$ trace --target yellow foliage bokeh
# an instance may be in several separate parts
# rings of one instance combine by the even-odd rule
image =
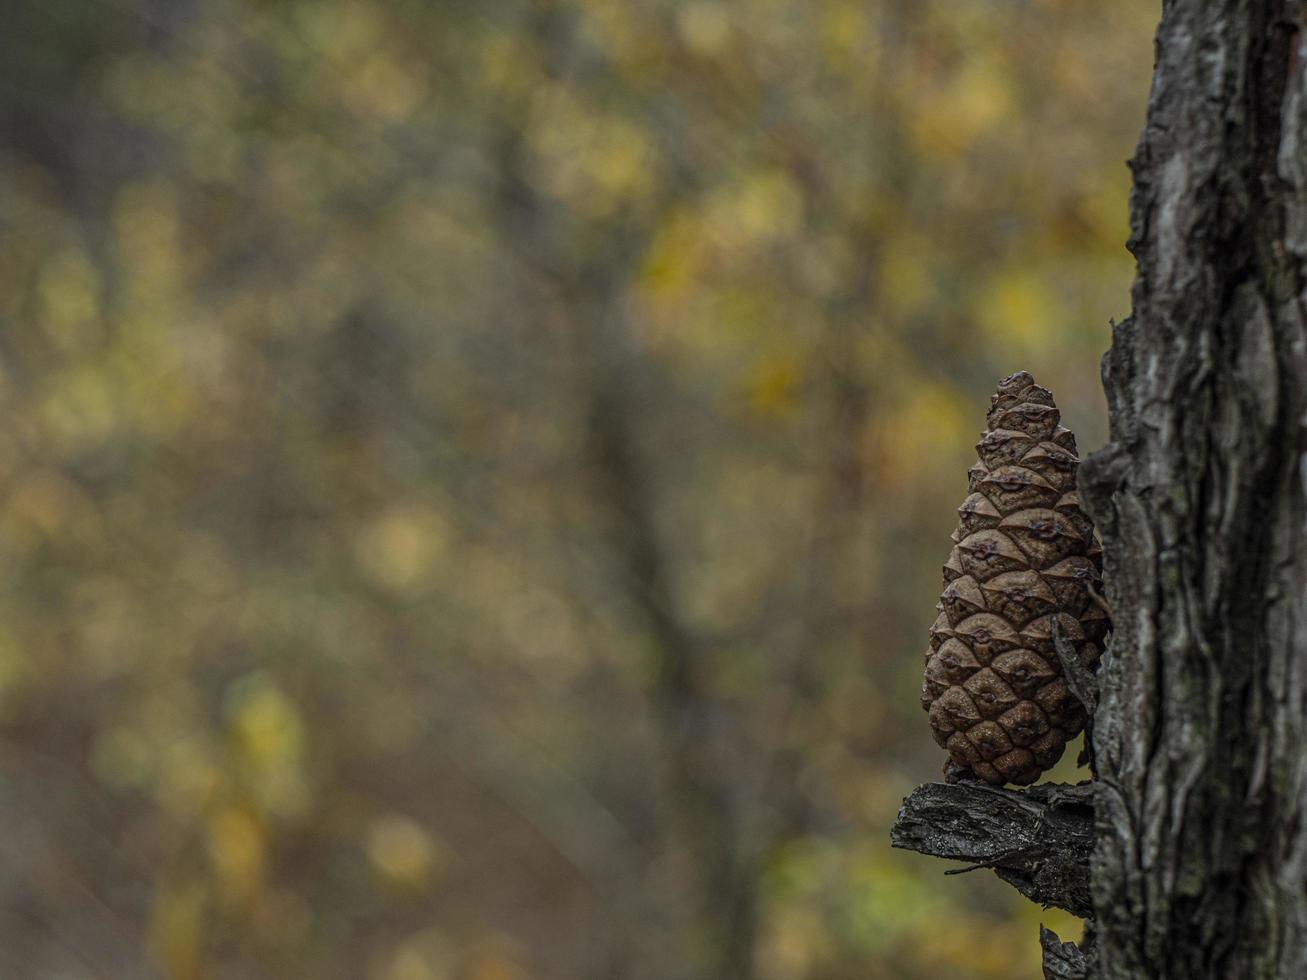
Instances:
[[[1111,319],[1128,311],[1127,168],[1147,93],[1155,10],[1126,2],[575,0],[393,5],[370,0],[86,5],[19,1],[11,15],[0,202],[0,711],[16,841],[0,892],[0,939],[35,978],[121,963],[124,975],[395,980],[572,980],[576,977],[957,980],[1038,976],[1037,922],[1074,939],[1079,921],[1033,908],[982,872],[957,877],[887,844],[900,799],[942,763],[917,704],[920,662],[947,542],[994,382],[1017,369],[1034,370],[1087,450],[1105,436],[1097,365]]]

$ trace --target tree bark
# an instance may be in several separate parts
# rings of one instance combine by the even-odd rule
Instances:
[[[1102,368],[1111,417],[1111,442],[1081,467],[1081,489],[1102,536],[1115,632],[1102,669],[1094,738],[1100,780],[1093,876],[1099,978],[1304,978],[1307,973],[1307,555],[1303,547],[1307,472],[1307,348],[1303,342],[1307,271],[1307,104],[1302,7],[1284,0],[1167,0],[1157,38],[1157,60],[1144,131],[1134,160],[1130,247],[1138,262],[1131,317],[1116,329]]]
[[[954,784],[931,783],[918,787],[905,801],[891,834],[892,845],[934,856],[966,861],[971,865],[963,871],[989,867],[1028,898],[1043,905],[1060,907],[1080,916],[1092,915],[1090,892],[1090,859],[1094,841],[1092,785],[1043,784],[1024,791],[1005,789],[978,782]]]

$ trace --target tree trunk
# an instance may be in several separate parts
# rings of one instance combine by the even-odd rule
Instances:
[[[1116,330],[1102,369],[1111,415],[1111,443],[1081,467],[1081,488],[1102,535],[1115,632],[1102,670],[1094,739],[1100,780],[1092,874],[1100,978],[1307,978],[1307,553],[1304,549],[1307,467],[1307,347],[1303,344],[1307,270],[1307,58],[1302,58],[1303,7],[1283,0],[1167,0],[1157,40],[1157,61],[1145,128],[1134,160],[1130,247],[1138,262],[1131,317]]]
[[[1303,4],[1286,0],[1165,0],[1145,129],[1135,158],[1129,247],[1138,261],[1131,317],[1115,331],[1102,371],[1110,409],[1111,441],[1080,468],[1080,492],[1101,533],[1114,632],[1099,675],[1093,737],[1098,780],[1080,808],[1063,805],[1065,787],[997,791],[971,785],[921,788],[906,800],[894,833],[895,844],[992,868],[1041,902],[1077,909],[1080,883],[1089,879],[1094,915],[1080,948],[1042,932],[1046,977],[1109,980],[1252,980],[1307,977],[1307,498],[1307,66]],[[1093,799],[1093,834],[1076,821]]]

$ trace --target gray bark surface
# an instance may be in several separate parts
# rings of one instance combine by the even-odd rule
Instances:
[[[1073,942],[1061,942],[1056,934],[1042,925],[1040,931],[1040,941],[1043,952],[1043,971],[1045,980],[1087,980],[1091,975],[1091,965],[1089,957],[1082,947]]]
[[[1130,247],[1138,262],[1131,317],[1116,329],[1102,368],[1111,416],[1111,443],[1081,466],[1081,491],[1102,535],[1115,632],[1102,669],[1094,741],[1100,784],[1093,875],[1098,975],[1104,980],[1307,977],[1307,554],[1304,549],[1307,380],[1303,293],[1307,263],[1307,83],[1298,4],[1245,0],[1167,0],[1157,40],[1157,62],[1145,128],[1134,160]]]
[[[891,833],[892,845],[934,856],[969,862],[969,869],[990,868],[1025,896],[1045,906],[1058,906],[1081,916],[1091,916],[1089,869],[1094,839],[1092,785],[1043,784],[1027,790],[1011,790],[971,781],[957,784],[931,783],[916,788],[905,801]]]

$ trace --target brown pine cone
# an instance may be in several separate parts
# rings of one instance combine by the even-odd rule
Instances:
[[[990,784],[1029,784],[1059,760],[1067,742],[1085,727],[1086,713],[1065,682],[1053,642],[1054,621],[1088,667],[1096,667],[1108,621],[1090,592],[1100,588],[1101,556],[1088,515],[1081,509],[1076,489],[1077,458],[1074,435],[1062,425],[1052,395],[1023,370],[1000,382],[977,449],[980,460],[968,473],[968,495],[959,508],[960,522],[944,572],[944,588],[930,635],[921,699],[937,742],[950,753],[953,773],[968,769]]]

